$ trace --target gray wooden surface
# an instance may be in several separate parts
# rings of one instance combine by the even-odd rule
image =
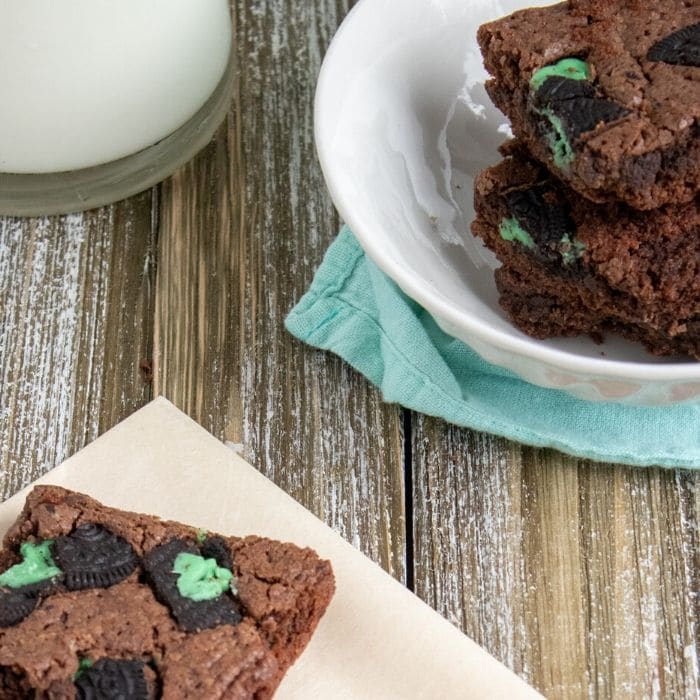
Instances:
[[[255,465],[495,655],[551,698],[698,698],[700,474],[599,465],[477,434],[383,404],[377,391],[335,357],[305,347],[284,333],[283,317],[304,292],[339,223],[323,184],[312,142],[312,103],[315,80],[325,48],[351,3],[346,0],[234,0],[234,14],[240,70],[235,103],[218,136],[199,157],[158,188],[111,207],[81,215],[31,220],[0,219],[0,495],[6,498],[158,394],[164,394],[220,438],[237,445]]]

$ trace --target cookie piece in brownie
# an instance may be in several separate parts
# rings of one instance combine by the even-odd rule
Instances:
[[[657,3],[640,0],[574,0],[552,6],[526,9],[480,27],[478,37],[487,70],[493,77],[485,86],[494,103],[510,118],[514,132],[540,162],[576,191],[595,202],[621,200],[638,209],[652,209],[665,204],[691,201],[700,187],[700,4],[695,0],[667,0]]]
[[[0,697],[100,698],[107,687],[121,691],[124,697],[216,700],[232,698],[271,698],[287,669],[302,652],[335,591],[331,566],[309,549],[257,537],[238,538],[205,533],[185,525],[109,508],[86,496],[56,487],[36,487],[27,498],[24,510],[5,538],[0,557]]]
[[[588,334],[598,339],[607,331],[616,332],[643,343],[656,354],[684,354],[700,360],[700,195],[690,202],[645,212],[620,204],[596,204],[578,195],[552,176],[521,149],[511,143],[504,161],[482,173],[476,181],[475,198],[477,217],[471,228],[497,256],[503,266],[495,273],[502,305],[516,325],[529,335],[539,338]]]

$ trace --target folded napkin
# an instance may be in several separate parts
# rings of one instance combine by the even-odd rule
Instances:
[[[486,363],[468,346],[443,332],[428,312],[408,297],[367,258],[351,231],[345,227],[330,248],[308,292],[286,318],[286,328],[299,339],[318,348],[333,351],[380,388],[385,400],[466,427],[499,435],[528,445],[550,447],[585,458],[641,466],[654,465],[679,468],[700,468],[700,403],[667,407],[640,408],[608,403],[589,403],[561,391],[541,388],[523,381],[511,372]]]

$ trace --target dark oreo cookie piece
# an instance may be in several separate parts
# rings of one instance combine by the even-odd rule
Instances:
[[[648,61],[661,62],[674,65],[681,65],[693,67],[700,67],[700,22],[679,30],[661,40],[652,46],[648,52],[647,57]]]
[[[545,135],[551,133],[552,123],[551,115],[559,119],[568,139],[573,142],[583,134],[592,131],[601,123],[605,124],[613,122],[630,114],[630,110],[615,102],[599,96],[591,82],[558,76],[549,76],[533,95],[533,103],[536,112],[544,118],[542,128]]]
[[[577,228],[570,215],[568,207],[564,203],[548,201],[554,198],[546,196],[553,191],[541,186],[522,190],[512,191],[506,195],[507,206],[510,213],[531,237],[536,246],[539,256],[557,263],[563,258],[563,247],[568,248]]]
[[[34,610],[42,596],[49,594],[55,590],[56,586],[53,580],[46,580],[13,589],[9,588],[0,588],[0,628],[9,627],[18,624]]]
[[[210,600],[194,601],[181,595],[177,585],[178,575],[173,572],[175,560],[180,553],[188,553],[200,556],[200,551],[192,543],[179,539],[175,539],[150,551],[144,557],[144,567],[152,583],[157,598],[169,608],[181,629],[188,632],[200,631],[223,625],[238,625],[242,618],[239,605],[230,594],[224,594]]]
[[[619,120],[631,112],[617,103],[603,98],[595,98],[581,97],[556,103],[551,106],[552,111],[561,119],[570,139],[576,139],[586,132],[592,131],[601,123],[607,124]]]
[[[88,669],[83,672],[75,682],[77,700],[148,700],[148,688],[144,672],[144,665],[141,661],[127,660],[101,659]]]
[[[138,560],[132,546],[122,538],[99,525],[93,524],[84,524],[75,529],[70,535],[58,537],[54,542],[53,551],[56,561],[64,573],[64,585],[71,591],[97,587],[104,588],[111,586],[128,577],[136,568]]]
[[[596,96],[596,91],[592,84],[583,80],[578,80],[557,76],[550,76],[544,82],[534,95],[535,104],[544,106],[552,104],[556,102],[560,102],[577,98],[592,98]]]
[[[18,624],[34,610],[39,600],[38,596],[32,592],[28,592],[22,589],[3,589],[0,593],[0,628],[4,628],[11,627]]]
[[[229,547],[225,540],[221,537],[215,536],[206,538],[200,546],[201,555],[206,558],[214,559],[220,567],[231,570],[233,566],[232,560]]]
[[[575,231],[575,225],[570,216],[567,208],[561,204],[549,203],[545,197],[549,190],[539,186],[525,190],[519,190],[508,193],[506,197],[509,211],[539,246],[544,246],[553,241],[559,242],[564,235],[571,234]]]

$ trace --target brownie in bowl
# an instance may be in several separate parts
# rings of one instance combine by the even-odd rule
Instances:
[[[587,334],[599,341],[606,332],[615,332],[645,345],[651,352],[661,355],[686,355],[700,360],[700,195],[683,204],[669,205],[650,212],[638,211],[622,203],[597,204],[586,199],[555,178],[516,143],[505,147],[506,159],[479,175],[475,189],[476,218],[471,229],[496,255],[503,265],[495,273],[501,304],[515,325],[532,337],[541,338]]]
[[[511,119],[513,131],[534,157],[577,192],[594,201],[622,201],[637,209],[654,209],[668,203],[691,202],[700,188],[700,3],[695,0],[665,0],[656,3],[643,0],[572,0],[552,6],[526,9],[480,27],[478,39],[491,80],[486,85],[490,98]]]

